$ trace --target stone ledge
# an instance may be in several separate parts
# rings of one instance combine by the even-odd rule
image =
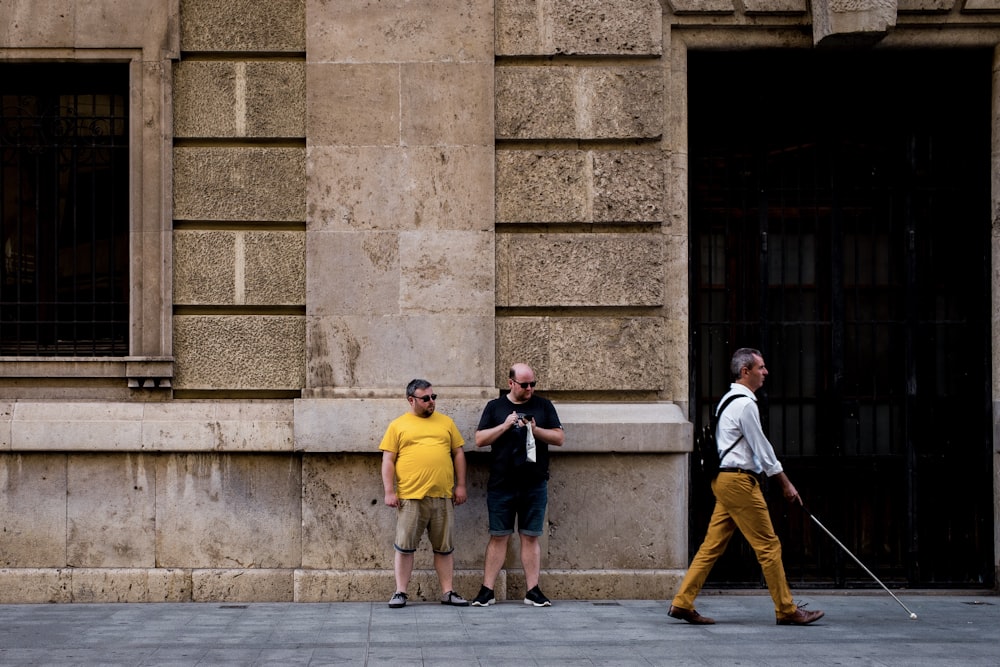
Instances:
[[[135,568],[2,568],[0,572],[0,604],[83,603],[230,602],[367,602],[387,600],[394,586],[393,570],[225,569]],[[670,599],[685,571],[658,569],[554,570],[541,571],[541,586],[552,600]],[[414,570],[409,591],[412,602],[436,602],[440,593],[436,574],[433,569]],[[503,569],[499,574],[495,588],[497,601],[520,600],[525,589],[522,571]],[[482,582],[481,569],[455,570],[455,589],[466,597],[474,596]]]
[[[566,432],[566,444],[561,448],[553,448],[554,452],[639,452],[643,453],[664,452],[673,453],[691,451],[692,427],[675,403],[569,403],[557,402],[556,406]],[[400,399],[300,399],[295,401],[295,450],[307,452],[376,452],[380,438],[387,424],[406,410],[406,404]],[[454,419],[465,439],[467,451],[474,448],[474,432],[485,403],[485,399],[457,399],[440,404],[439,409]]]

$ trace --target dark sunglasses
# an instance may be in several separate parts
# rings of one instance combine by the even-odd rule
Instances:
[[[412,397],[420,400],[427,403],[438,398],[437,394],[429,394],[431,395],[420,396],[412,395]]]
[[[512,381],[516,384],[519,385],[522,389],[526,389],[530,387],[533,388],[537,385],[537,381],[527,382],[522,382]]]

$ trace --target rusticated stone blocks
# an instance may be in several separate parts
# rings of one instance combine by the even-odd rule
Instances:
[[[181,34],[183,48],[188,51],[224,52],[229,51],[274,52],[300,52],[305,50],[305,0],[180,0]]]
[[[569,2],[554,0],[497,0],[496,5],[496,38],[498,55],[544,55],[563,54],[586,55],[659,55],[662,51],[662,8],[658,0],[618,0],[612,4],[604,0],[576,0]]]
[[[496,68],[496,134],[498,139],[564,138],[595,139],[653,138],[662,135],[664,115],[664,73],[660,67],[648,66],[593,67],[539,66],[501,66]]]

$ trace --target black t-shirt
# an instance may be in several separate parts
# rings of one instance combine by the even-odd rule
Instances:
[[[536,459],[534,463],[527,461],[526,445],[527,427],[518,426],[505,431],[491,444],[489,489],[533,487],[549,478],[549,446],[536,438]],[[534,394],[528,402],[520,404],[512,403],[506,395],[490,401],[484,408],[477,430],[486,430],[503,423],[513,411],[532,415],[536,426],[549,429],[562,427],[552,402]]]

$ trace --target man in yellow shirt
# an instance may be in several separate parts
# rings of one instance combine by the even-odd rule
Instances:
[[[390,608],[404,607],[407,600],[407,589],[412,572],[415,552],[422,535],[427,532],[434,555],[434,564],[443,592],[440,603],[455,606],[468,606],[468,602],[453,590],[453,553],[452,536],[454,505],[461,505],[467,500],[466,481],[466,463],[463,449],[464,441],[452,418],[435,412],[437,394],[433,393],[431,383],[422,379],[414,379],[406,387],[406,396],[411,409],[390,423],[379,447],[383,454],[381,470],[386,505],[397,508],[394,565],[396,589],[388,604]]]

